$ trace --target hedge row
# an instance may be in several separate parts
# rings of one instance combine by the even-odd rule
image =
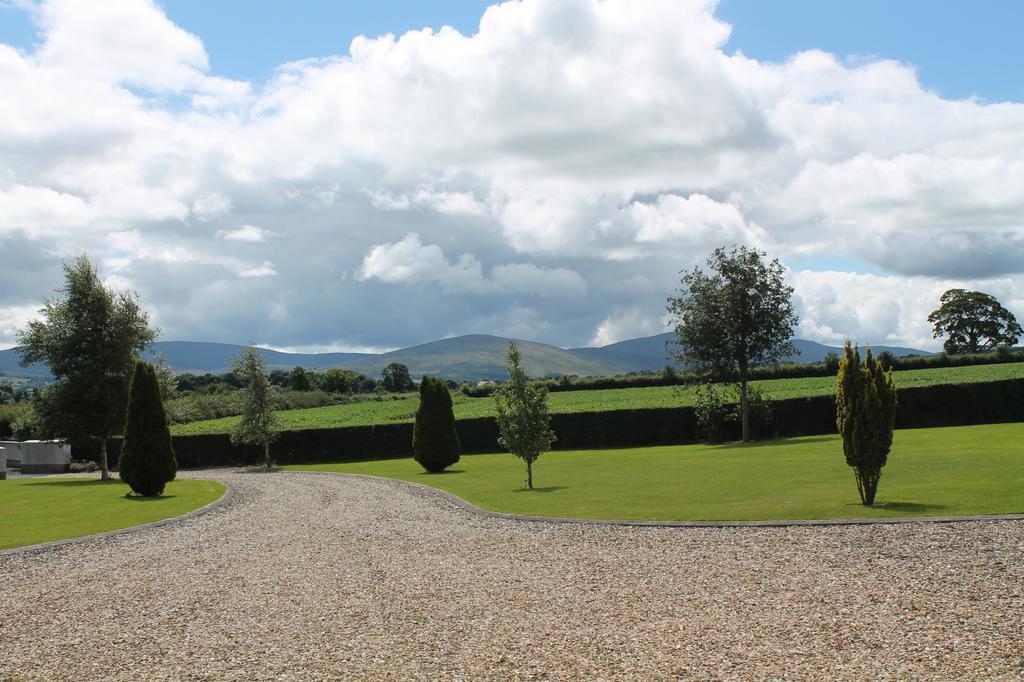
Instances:
[[[700,436],[693,407],[681,407],[556,414],[551,416],[556,449],[575,449],[679,444],[698,442]],[[1024,379],[900,389],[896,428],[916,428],[1024,421]],[[411,456],[412,423],[285,431],[271,447],[276,463],[287,464]],[[786,437],[836,433],[834,397],[828,396],[773,401],[769,432],[759,435]],[[260,448],[232,445],[227,434],[175,436],[173,440],[178,463],[181,468],[251,464],[260,461]],[[457,428],[464,453],[499,451],[497,424],[492,417],[458,420]],[[111,461],[116,461],[121,443],[115,438],[108,444]],[[92,458],[93,448],[76,448],[75,458]],[[726,438],[737,439],[739,433],[730,433]]]

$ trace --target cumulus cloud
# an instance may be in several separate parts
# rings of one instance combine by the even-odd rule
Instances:
[[[243,225],[238,228],[233,230],[222,230],[217,232],[217,237],[223,240],[256,243],[262,242],[275,235],[272,231],[252,225]]]
[[[921,86],[912,65],[881,59],[851,63],[819,50],[800,52],[779,63],[763,63],[724,49],[731,28],[716,17],[713,0],[526,0],[490,6],[473,36],[447,28],[354,39],[347,53],[282,65],[265,83],[238,83],[213,74],[206,48],[188,26],[175,25],[153,0],[45,1],[26,9],[38,26],[39,43],[26,52],[0,44],[0,243],[56,280],[1,275],[0,310],[26,305],[59,286],[59,261],[87,250],[120,282],[139,291],[169,337],[246,342],[257,338],[291,348],[342,341],[352,346],[393,347],[462,332],[506,333],[570,346],[662,331],[665,298],[678,283],[678,274],[724,243],[748,244],[797,263],[829,254],[862,260],[883,273],[794,272],[805,337],[836,343],[847,335],[936,348],[924,319],[944,286],[974,286],[993,292],[1020,317],[1024,311],[1024,104],[945,99]]]
[[[451,262],[437,244],[423,244],[419,235],[412,233],[398,242],[373,246],[367,253],[355,277],[361,281],[375,279],[391,284],[430,282],[440,284],[445,292],[479,295],[525,294],[542,297],[581,296],[586,293],[586,283],[578,273],[565,268],[544,268],[531,263],[515,263],[498,265],[491,269],[490,277],[485,277],[480,261],[471,254],[462,254],[456,262]]]

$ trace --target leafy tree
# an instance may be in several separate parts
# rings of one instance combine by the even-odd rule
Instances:
[[[532,465],[541,454],[549,449],[556,436],[550,427],[547,399],[548,388],[543,385],[530,383],[521,364],[521,353],[514,342],[510,342],[507,358],[509,381],[497,387],[493,392],[499,429],[499,443],[527,464],[527,488],[533,489]]]
[[[241,377],[245,385],[241,392],[242,404],[241,418],[231,434],[231,442],[263,446],[264,455],[263,467],[269,470],[272,466],[270,444],[279,434],[278,418],[274,412],[274,400],[264,358],[257,348],[245,347],[239,356],[232,359],[232,370]]]
[[[119,462],[119,476],[136,493],[146,498],[162,495],[166,484],[175,478],[177,467],[160,391],[159,381],[154,368],[145,362],[138,361],[131,379],[124,435]]]
[[[696,268],[682,276],[679,295],[668,299],[668,311],[672,315],[677,337],[674,342],[681,350],[671,352],[680,361],[712,375],[724,378],[738,373],[743,441],[750,441],[748,380],[751,367],[772,362],[797,352],[790,340],[798,320],[791,302],[792,288],[784,283],[784,268],[777,258],[766,264],[763,252],[745,247],[734,247],[728,252],[723,248],[716,249],[707,259],[708,273]]]
[[[407,366],[401,363],[393,362],[388,365],[382,372],[382,385],[384,391],[396,393],[407,392],[414,389],[415,385],[410,376],[409,371]]]
[[[460,444],[456,429],[451,397],[448,387],[442,380],[424,376],[419,387],[420,403],[416,413],[413,437],[414,458],[427,472],[438,473],[460,460]]]
[[[30,322],[27,328],[18,332],[19,344],[17,348],[24,366],[36,362],[44,362],[57,381],[44,395],[49,403],[46,409],[59,433],[75,442],[90,439],[99,440],[101,475],[104,480],[109,479],[106,440],[123,427],[130,374],[138,356],[156,337],[159,331],[150,327],[148,315],[141,307],[136,293],[109,291],[100,281],[96,271],[86,256],[82,255],[71,265],[64,264],[65,284],[58,297],[46,300],[40,311],[42,319]]]
[[[178,384],[177,379],[164,354],[157,352],[154,356],[153,369],[155,373],[160,393],[161,399],[165,402],[176,397]]]
[[[302,366],[296,366],[291,371],[289,380],[289,384],[292,389],[298,391],[308,391],[312,390],[309,374]]]
[[[837,427],[843,439],[843,447],[847,464],[853,468],[862,505],[873,506],[882,468],[885,464],[891,447],[897,401],[896,391],[891,368],[887,373],[883,368],[882,363],[873,357],[869,346],[862,364],[859,351],[847,340],[838,375],[837,402]]]
[[[959,289],[949,289],[940,297],[940,308],[929,314],[928,321],[933,324],[934,339],[949,336],[944,343],[944,349],[948,354],[975,353],[990,350],[1001,344],[1009,346],[1016,344],[1023,331],[1012,313],[1004,308],[993,296],[982,292]]]

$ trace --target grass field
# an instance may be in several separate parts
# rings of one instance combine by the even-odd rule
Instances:
[[[167,485],[164,496],[156,498],[123,497],[130,487],[118,481],[101,481],[97,479],[44,477],[0,481],[0,517],[3,521],[3,532],[0,536],[0,550],[114,530],[178,516],[220,499],[226,488],[218,482],[198,480],[177,480]]]
[[[411,395],[406,399],[366,402],[278,412],[282,428],[290,430],[405,422],[413,421],[418,404],[418,396]],[[693,387],[647,387],[635,388],[556,392],[549,395],[550,410],[554,413],[685,406],[692,403]],[[895,377],[898,388],[1024,378],[1024,363],[1003,364],[911,370],[896,373]],[[765,380],[752,383],[773,398],[778,399],[832,394],[835,390],[835,377],[815,377],[811,378]],[[493,398],[472,398],[454,393],[453,398],[456,419],[489,416],[494,414]],[[174,425],[171,429],[173,435],[227,433],[237,423],[238,417],[227,418]]]
[[[852,470],[846,465],[839,436],[806,437],[739,445],[691,445],[591,451],[546,452],[534,466],[535,490],[524,489],[525,468],[522,462],[508,453],[463,456],[450,473],[427,474],[411,459],[402,459],[287,467],[292,470],[315,470],[374,475],[416,482],[448,491],[482,508],[509,513],[599,519],[690,520],[768,520],[857,518],[1024,513],[1024,423],[897,431],[887,466],[883,470],[875,507],[869,508],[860,505]]]

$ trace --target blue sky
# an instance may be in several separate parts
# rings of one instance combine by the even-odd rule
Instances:
[[[800,50],[818,48],[851,58],[878,57],[900,60],[917,66],[923,84],[949,98],[979,97],[991,101],[1024,101],[1024,3],[1013,0],[981,0],[973,3],[948,0],[861,0],[847,2],[823,0],[721,0],[716,13],[732,25],[733,33],[726,47],[762,60],[779,61]],[[408,30],[449,25],[468,35],[476,32],[482,12],[492,3],[478,0],[377,0],[371,3],[328,0],[296,0],[286,3],[275,0],[165,0],[160,3],[173,21],[200,37],[210,55],[211,68],[220,75],[244,80],[263,81],[280,64],[305,58],[346,53],[353,36],[400,35]],[[0,4],[0,42],[30,49],[36,30],[22,11]]]
[[[489,333],[571,346],[597,345],[665,330],[665,299],[679,283],[679,271],[699,264],[714,247],[735,242],[764,249],[790,266],[802,337],[835,345],[850,337],[876,344],[938,348],[926,319],[946,287],[986,290],[1024,317],[1024,61],[1024,2],[740,0],[530,0],[494,8],[480,24],[487,2],[270,2],[263,0],[106,0],[99,2],[0,0],[0,250],[8,257],[0,276],[0,348],[9,344],[44,296],[60,283],[61,261],[85,250],[111,285],[135,289],[168,338],[253,343],[300,350],[374,350],[467,333]],[[448,24],[462,35],[418,32]]]

